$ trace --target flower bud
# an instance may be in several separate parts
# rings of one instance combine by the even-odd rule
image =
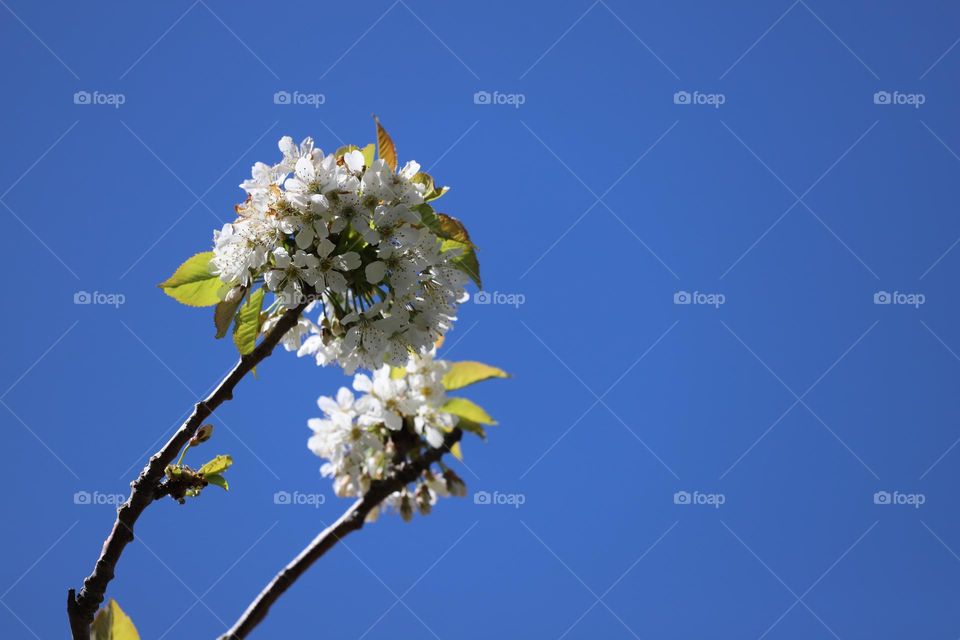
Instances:
[[[467,487],[461,478],[451,469],[445,469],[443,476],[446,482],[447,489],[452,496],[459,497],[464,497],[467,493]]]
[[[432,498],[431,493],[426,484],[420,484],[417,489],[415,495],[417,507],[421,515],[429,515],[432,508]]]
[[[196,446],[210,439],[213,432],[213,425],[208,423],[201,426],[193,437],[189,442],[190,446]]]
[[[408,493],[404,492],[399,505],[399,512],[402,518],[406,522],[411,522],[413,515],[413,506]]]
[[[238,285],[230,289],[227,293],[224,299],[225,302],[230,302],[230,303],[239,301],[245,294],[246,290],[246,287]]]

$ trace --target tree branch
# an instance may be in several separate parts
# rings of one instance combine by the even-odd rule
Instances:
[[[307,303],[284,312],[275,326],[249,354],[243,355],[234,367],[223,379],[212,393],[195,405],[193,412],[166,444],[154,454],[139,475],[131,484],[131,492],[126,502],[118,509],[116,520],[109,535],[106,539],[92,573],[85,580],[78,596],[73,588],[68,591],[67,609],[73,640],[89,640],[91,623],[97,610],[102,602],[108,585],[114,577],[115,568],[127,544],[134,539],[133,529],[136,522],[148,505],[158,498],[158,489],[166,468],[197,431],[205,420],[224,402],[232,398],[234,389],[238,382],[259,363],[269,356],[284,334],[296,324]]]
[[[322,556],[346,535],[363,527],[367,515],[385,499],[411,482],[449,451],[463,437],[460,428],[448,433],[441,448],[430,449],[422,458],[407,464],[390,477],[373,483],[367,493],[353,504],[337,521],[322,532],[271,580],[231,628],[218,640],[243,640],[265,618],[270,608],[287,590],[300,577]]]

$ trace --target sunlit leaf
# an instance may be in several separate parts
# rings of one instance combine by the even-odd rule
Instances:
[[[231,455],[218,455],[198,469],[197,473],[204,476],[221,473],[228,469],[233,463]]]
[[[463,430],[477,435],[482,439],[486,440],[486,433],[484,427],[478,423],[471,420],[462,418],[457,422],[457,427]]]
[[[451,263],[458,269],[465,273],[476,285],[478,288],[482,289],[479,261],[476,254],[476,248],[471,244],[451,239],[441,241],[441,252],[456,251],[457,255],[451,259]]]
[[[489,425],[495,425],[496,421],[483,409],[471,401],[465,398],[450,398],[440,409],[446,412],[477,423]]]
[[[264,297],[264,289],[260,288],[249,296],[249,298],[237,315],[233,336],[234,342],[239,352],[244,355],[253,351],[261,326],[261,313]]]
[[[205,252],[196,254],[180,265],[170,278],[158,285],[168,295],[185,305],[201,307],[215,305],[221,301],[220,292],[223,284],[217,275],[212,274],[210,264],[214,252]]]
[[[460,442],[455,442],[450,448],[450,453],[458,460],[463,461],[463,456],[461,447]]]
[[[224,337],[228,331],[238,308],[245,298],[245,290],[239,288],[231,290],[225,299],[217,304],[215,308],[214,320],[216,331],[215,337],[219,339]]]
[[[370,143],[361,150],[363,154],[366,167],[371,167],[375,159],[376,147],[375,143]]]
[[[394,144],[391,138],[382,126],[378,118],[374,116],[377,129],[377,142],[379,158],[385,161],[388,166],[394,171],[397,171],[398,162],[398,158]]]
[[[458,389],[491,378],[508,378],[509,374],[498,368],[475,361],[463,361],[452,363],[442,380],[444,387],[448,390]]]
[[[206,474],[204,477],[206,481],[210,484],[220,487],[225,490],[229,490],[229,486],[225,478],[220,474],[215,473],[213,474]]]
[[[105,607],[98,611],[91,626],[91,640],[140,640],[139,634],[130,617],[125,614],[115,600],[110,599]]]
[[[339,158],[351,151],[360,149],[355,145],[344,145],[337,149],[334,153],[334,158]]]

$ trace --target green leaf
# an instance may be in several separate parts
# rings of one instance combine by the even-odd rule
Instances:
[[[476,248],[471,244],[451,239],[441,241],[441,252],[445,252],[453,250],[459,250],[458,255],[450,260],[453,266],[466,274],[476,285],[480,290],[482,287],[479,262],[476,253]]]
[[[200,307],[216,305],[221,300],[220,293],[222,283],[217,275],[211,274],[210,263],[214,252],[205,252],[196,254],[180,265],[170,278],[158,285],[168,295],[185,305]]]
[[[471,401],[465,398],[450,398],[441,408],[441,410],[467,420],[482,424],[491,425],[495,425],[496,421],[483,409]]]
[[[439,231],[437,235],[444,239],[452,239],[473,246],[470,236],[462,222],[456,218],[439,212],[437,216]]]
[[[430,202],[437,199],[449,191],[449,187],[442,187],[438,189],[432,176],[425,172],[419,172],[411,178],[411,182],[424,185],[425,189],[424,194],[424,202]]]
[[[406,373],[406,369],[402,367],[391,367],[390,378],[395,380],[405,377]]]
[[[220,474],[208,474],[204,476],[204,477],[207,482],[213,485],[220,487],[225,490],[229,490],[229,486],[225,478]]]
[[[235,292],[231,290],[226,299],[218,303],[215,308],[214,321],[216,329],[216,333],[215,337],[219,339],[225,336],[234,318],[238,308],[245,298],[246,290]],[[229,299],[235,296],[234,300]]]
[[[463,456],[461,447],[460,442],[455,442],[450,448],[450,453],[458,460],[462,462],[463,460]]]
[[[473,421],[461,418],[456,425],[463,430],[477,435],[484,440],[486,439],[486,433],[484,427],[478,423]]]
[[[360,150],[356,145],[344,145],[337,149],[334,153],[334,158],[339,158],[348,153],[355,150]]]
[[[253,351],[261,326],[261,313],[264,297],[264,289],[260,288],[249,296],[249,298],[237,315],[233,336],[234,342],[241,355],[245,355]]]
[[[375,143],[370,143],[361,150],[363,154],[366,167],[371,167],[375,159],[376,147]]]
[[[222,473],[232,465],[232,457],[228,455],[218,455],[198,469],[197,473],[204,476]]]
[[[140,637],[130,617],[125,614],[115,600],[110,599],[105,607],[98,611],[91,626],[91,640],[140,640]]]
[[[394,144],[392,140],[380,123],[378,118],[374,115],[377,131],[377,145],[379,158],[385,161],[388,166],[394,171],[397,171],[398,162],[398,158]]]
[[[442,381],[446,390],[455,390],[491,378],[508,378],[509,374],[498,368],[475,361],[462,361],[452,363],[451,367],[444,376]]]
[[[430,204],[425,203],[413,208],[420,214],[422,224],[430,229],[435,235],[444,240],[449,239],[468,244],[473,245],[468,232],[462,222],[456,218],[443,213],[436,213]]]

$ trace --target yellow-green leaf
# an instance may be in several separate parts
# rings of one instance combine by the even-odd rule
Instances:
[[[478,423],[462,418],[457,422],[457,427],[463,430],[477,435],[482,439],[486,440],[486,433],[484,427]]]
[[[450,453],[458,460],[463,461],[463,456],[460,444],[460,442],[455,442],[450,448]]]
[[[495,425],[496,421],[483,409],[471,401],[465,398],[450,398],[440,409],[446,412],[477,423],[489,425]]]
[[[463,361],[452,363],[450,368],[444,376],[442,382],[447,391],[457,389],[491,378],[508,378],[509,374],[498,368],[475,361]]]
[[[371,167],[375,159],[376,147],[375,143],[370,143],[361,150],[363,154],[366,167]]]
[[[398,158],[394,144],[392,140],[380,123],[378,118],[374,116],[377,129],[377,142],[379,158],[385,161],[388,166],[395,172],[398,166]]]
[[[344,145],[336,150],[334,153],[334,158],[339,158],[353,150],[360,150],[356,145]]]
[[[232,465],[232,457],[228,455],[219,455],[214,458],[202,466],[200,468],[197,473],[204,476],[218,474],[222,473]]]
[[[219,339],[224,337],[228,331],[238,308],[245,298],[246,290],[238,286],[229,292],[224,300],[218,303],[215,308],[214,320],[216,331],[215,337]]]
[[[438,189],[432,176],[425,172],[419,172],[411,178],[411,182],[424,185],[424,202],[430,202],[440,197],[449,191],[449,187],[442,187]]]
[[[468,244],[472,246],[472,242],[466,228],[461,221],[456,218],[443,213],[437,213],[438,227],[436,231],[438,236],[444,239],[449,239]]]
[[[452,265],[464,273],[475,283],[478,288],[482,289],[479,262],[476,253],[476,248],[471,244],[452,239],[442,240],[441,247],[441,252],[453,251],[457,251],[457,255],[451,259]]]
[[[110,599],[105,607],[99,610],[91,626],[91,640],[141,640],[138,632],[129,616],[125,614],[115,600]]]
[[[252,294],[236,316],[236,321],[233,336],[234,342],[239,352],[244,355],[253,351],[261,326],[261,313],[264,297],[264,289],[260,288]]]
[[[205,480],[210,484],[220,487],[225,490],[229,490],[229,486],[225,478],[220,474],[214,473],[216,474],[208,474],[204,476]]]
[[[220,293],[222,283],[217,275],[212,273],[210,263],[214,252],[197,253],[179,266],[172,276],[158,286],[168,295],[185,305],[201,307],[214,305],[221,301]]]
[[[405,377],[406,373],[406,369],[402,367],[391,367],[391,372],[390,377],[395,380]]]
[[[425,196],[425,202],[431,202],[439,198],[449,191],[451,187],[445,186],[438,188],[436,188],[430,193]]]

